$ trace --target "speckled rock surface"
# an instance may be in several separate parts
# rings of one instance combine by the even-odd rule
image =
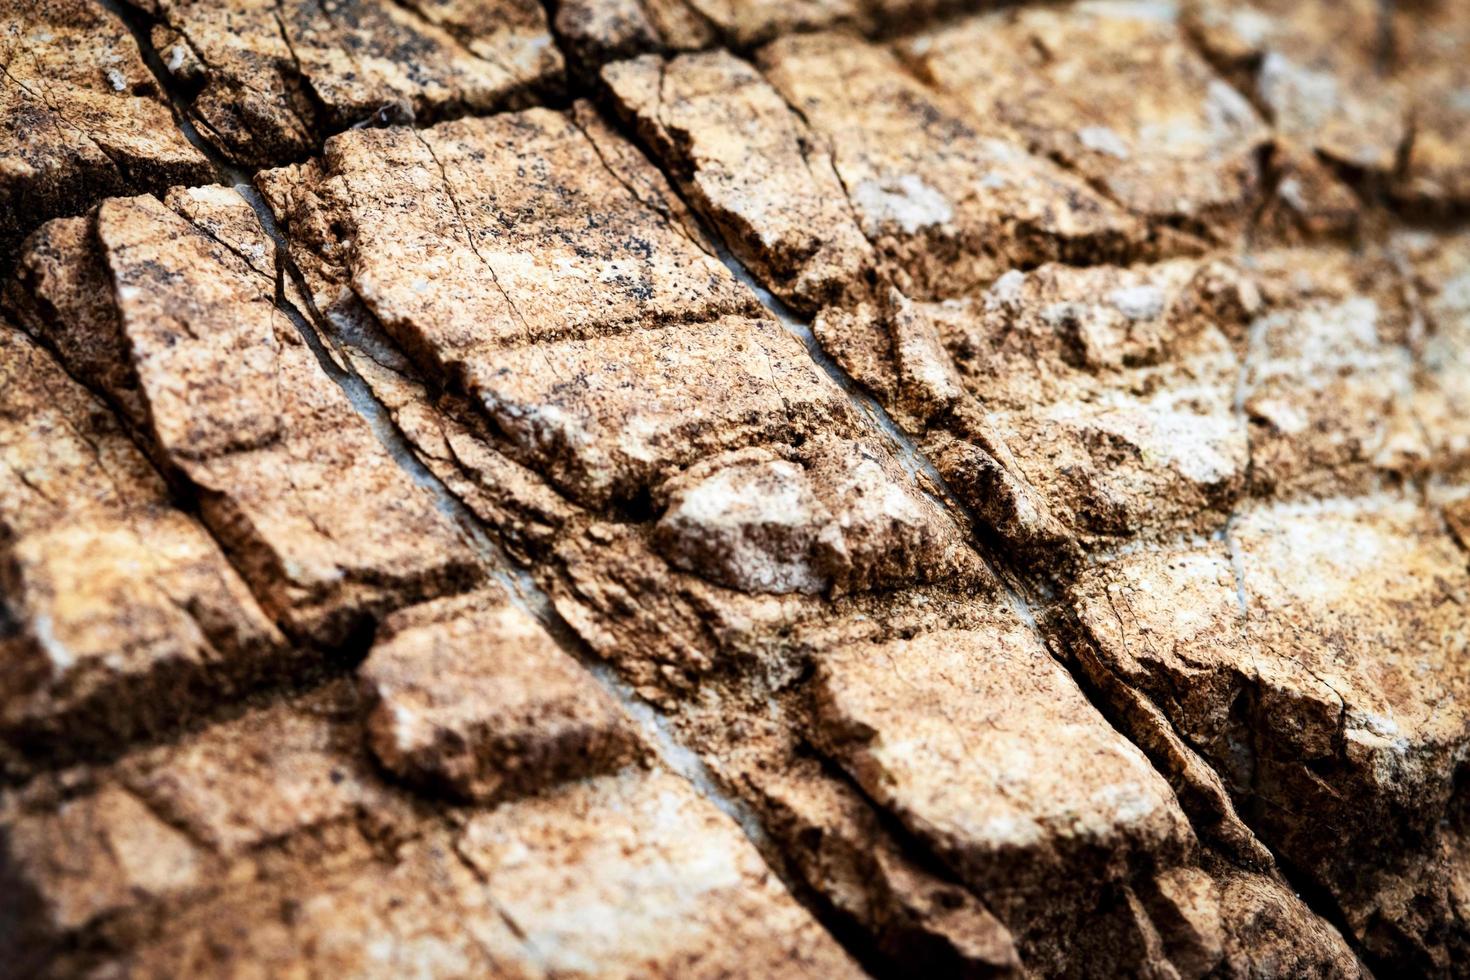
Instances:
[[[977,11],[939,0],[566,0],[546,8],[516,0],[143,0],[67,16],[68,32],[8,53],[11,75],[49,64],[83,90],[138,37],[141,99],[216,162],[160,184],[69,182],[65,207],[23,212],[0,298],[0,954],[16,976],[814,977],[855,976],[1251,978],[1461,975],[1470,952],[1470,811],[1463,788],[1470,704],[1470,316],[1457,116],[1459,11],[1453,3],[1074,2]],[[73,128],[107,146],[101,121]]]
[[[162,191],[172,184],[209,181],[213,173],[204,154],[191,145],[176,125],[166,96],[144,63],[136,43],[123,22],[89,0],[6,0],[0,7],[0,173],[0,267],[7,267],[10,254],[25,234],[48,218],[81,212],[107,195]]]
[[[206,140],[227,158],[256,167],[306,156],[328,134],[359,124],[436,119],[534,102],[560,87],[563,64],[540,5],[526,0],[332,0],[290,0],[285,3],[176,0],[132,0],[151,23],[151,39],[177,89],[187,94],[188,111]]]

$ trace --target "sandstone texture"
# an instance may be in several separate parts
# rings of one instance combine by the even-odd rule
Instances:
[[[52,1],[3,7],[0,285],[0,952],[14,976],[687,977],[1462,977],[1470,950],[1470,237],[1465,230],[1465,12],[1450,1],[1100,0],[986,7],[931,0],[221,0]]]
[[[107,195],[163,191],[173,184],[209,182],[213,174],[207,159],[178,129],[166,95],[144,63],[138,47],[124,22],[89,0],[7,0],[0,8],[0,219],[0,266],[27,232],[50,217],[80,213]]]

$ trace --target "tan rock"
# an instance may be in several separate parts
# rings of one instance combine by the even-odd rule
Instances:
[[[1434,516],[1410,497],[1378,496],[1253,507],[1232,523],[1226,542],[1126,554],[1083,575],[1072,592],[1086,637],[1118,674],[1161,706],[1175,727],[1217,767],[1263,839],[1334,898],[1360,941],[1385,962],[1441,964],[1466,942],[1457,925],[1455,872],[1436,857],[1446,817],[1459,805],[1454,774],[1466,739],[1464,637],[1457,627],[1470,583],[1463,556]],[[1411,923],[1392,909],[1393,889],[1411,888],[1423,913]]]
[[[1300,149],[1383,182],[1394,171],[1399,153],[1409,137],[1408,105],[1402,87],[1379,70],[1383,62],[1381,8],[1370,0],[1352,0],[1346,3],[1284,2],[1277,0],[1240,0],[1222,4],[1189,3],[1184,10],[1184,25],[1209,58],[1259,106],[1277,133]]]
[[[1462,470],[1470,461],[1470,271],[1470,238],[1463,234],[1446,236],[1405,233],[1395,237],[1392,248],[1408,265],[1406,272],[1414,294],[1415,312],[1422,317],[1423,337],[1409,337],[1415,354],[1413,413],[1428,442],[1431,466],[1440,470]]]
[[[979,419],[952,425],[955,436],[974,442],[968,428],[1004,444],[1018,476],[1037,494],[1035,504],[1019,494],[1015,505],[1024,529],[1027,509],[1041,507],[1079,540],[1086,541],[1182,528],[1203,530],[1219,526],[1244,485],[1247,462],[1245,434],[1233,406],[1240,366],[1228,332],[1244,329],[1243,311],[1259,304],[1253,285],[1237,266],[1185,260],[1127,269],[1103,266],[1079,271],[1049,264],[1029,273],[1009,272],[978,299],[930,306],[922,312],[935,321]],[[940,466],[963,475],[968,461],[951,452],[939,456]]]
[[[1470,170],[1467,166],[1467,118],[1470,114],[1465,96],[1470,77],[1463,54],[1470,37],[1470,11],[1452,0],[1420,0],[1392,10],[1393,61],[1397,74],[1408,91],[1414,123],[1413,136],[1396,195],[1406,203],[1434,212],[1450,213],[1470,199]]]
[[[0,7],[0,58],[6,66],[0,82],[0,262],[4,262],[25,233],[51,217],[80,213],[106,195],[163,190],[171,184],[210,181],[213,170],[204,155],[190,144],[175,123],[166,99],[146,66],[126,25],[97,4],[81,0],[6,0]]]
[[[783,299],[808,313],[827,303],[861,295],[877,257],[861,232],[829,155],[776,92],[750,64],[724,51],[681,56],[666,62],[655,55],[604,67],[602,77],[623,112],[678,175],[700,211],[710,218],[745,265]]]
[[[524,0],[421,0],[403,5],[387,0],[344,0],[328,10],[312,0],[291,0],[287,3],[161,0],[146,0],[158,21],[153,40],[165,65],[180,85],[190,90],[189,111],[204,137],[226,156],[245,165],[283,163],[313,150],[324,136],[361,122],[402,123],[522,105],[560,86],[562,63],[540,5]]]
[[[1262,255],[1257,262],[1266,308],[1252,324],[1241,402],[1250,426],[1252,478],[1265,492],[1282,494],[1369,485],[1378,475],[1408,473],[1422,467],[1431,452],[1413,408],[1414,364],[1408,344],[1411,314],[1393,268],[1380,257],[1357,259],[1338,253],[1293,250]]]
[[[841,34],[784,37],[758,53],[757,63],[775,88],[807,122],[845,188],[859,227],[894,273],[899,288],[913,299],[951,297],[984,284],[1011,268],[1054,260],[1089,262],[1125,256],[1137,242],[1140,230],[1134,220],[1053,163],[1026,152],[1009,131],[996,132],[970,123],[956,105],[918,83],[888,51]],[[759,199],[782,173],[779,169],[743,174],[751,192],[741,199],[744,221],[755,219],[747,202]]]
[[[96,243],[113,279],[117,321],[147,405],[146,427],[155,455],[196,489],[205,519],[270,610],[296,634],[335,644],[386,609],[464,586],[475,574],[473,554],[431,499],[394,461],[319,363],[287,316],[277,309],[266,283],[244,260],[150,198],[104,202],[97,216]]]
[[[369,745],[380,762],[397,775],[462,798],[492,800],[575,777],[611,770],[638,754],[638,742],[624,716],[593,678],[557,645],[537,622],[498,594],[482,592],[399,611],[386,621],[358,675],[372,709],[367,724]]]
[[[168,730],[193,713],[232,699],[284,667],[293,658],[280,635],[205,530],[173,504],[161,479],[103,406],[67,377],[46,352],[11,326],[0,323],[0,583],[15,630],[0,642],[5,665],[0,690],[0,721],[13,748],[40,764],[117,747],[117,740]]]
[[[786,894],[733,823],[682,781],[666,775],[627,774],[570,785],[548,798],[511,804],[471,820],[457,844],[458,851],[485,883],[497,905],[549,973],[557,975],[717,977],[751,973],[766,976],[857,976],[861,973],[826,933]]]
[[[905,41],[903,49],[922,77],[964,102],[974,117],[1014,128],[1034,152],[1061,161],[1151,226],[1159,248],[1167,251],[1201,242],[1230,242],[1241,233],[1263,191],[1256,157],[1269,145],[1269,132],[1247,99],[1217,75],[1187,42],[1170,4],[1081,2],[1057,7],[1029,8],[966,19]]]

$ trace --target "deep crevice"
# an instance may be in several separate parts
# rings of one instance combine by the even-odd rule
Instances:
[[[556,608],[552,600],[527,569],[512,560],[498,539],[458,496],[426,467],[391,415],[353,368],[344,351],[340,366],[322,340],[337,345],[334,333],[311,303],[304,277],[290,257],[289,246],[267,204],[253,188],[238,188],[255,210],[262,228],[275,242],[282,277],[289,276],[308,304],[314,324],[284,297],[283,283],[278,284],[276,303],[302,334],[326,372],[340,386],[395,460],[416,482],[431,493],[440,509],[454,520],[475,545],[492,578],[505,588],[514,603],[537,620],[553,639],[588,672],[633,721],[661,762],[736,823],[772,872],[795,897],[809,896],[805,888],[777,858],[781,853],[749,804],[724,790],[701,756],[680,741],[667,717],[637,693],[609,663],[595,654]],[[852,938],[819,909],[807,906],[819,923],[860,963],[872,962],[866,951],[851,944]]]

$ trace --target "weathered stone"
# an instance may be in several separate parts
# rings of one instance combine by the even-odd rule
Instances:
[[[551,974],[712,978],[737,974],[826,977],[862,975],[856,966],[780,887],[734,824],[681,780],[665,775],[624,774],[571,785],[547,798],[510,804],[471,821],[456,845],[529,948],[539,951],[544,969]]]
[[[666,62],[655,55],[604,67],[602,76],[622,109],[682,181],[700,211],[710,217],[739,258],[776,293],[805,313],[861,293],[877,259],[858,226],[830,156],[753,66],[724,51],[681,56]]]
[[[283,640],[202,526],[173,505],[162,480],[104,407],[66,376],[47,353],[14,328],[0,323],[0,584],[14,629],[0,641],[4,661],[0,721],[13,748],[36,765],[115,747],[118,740],[164,731],[198,711],[236,698],[292,659]]]
[[[123,350],[138,392],[108,391],[135,414],[130,420],[168,471],[182,477],[198,497],[203,516],[267,608],[292,634],[330,644],[340,643],[383,611],[459,588],[476,576],[474,556],[451,524],[393,460],[273,300],[273,284],[239,255],[150,198],[107,200],[97,212],[93,245],[111,279],[112,311],[103,320],[63,321],[59,332],[84,354]],[[77,370],[104,383],[116,372],[97,378],[84,357]],[[61,313],[85,311],[64,303]]]
[[[1415,356],[1413,416],[1424,432],[1430,452],[1429,466],[1442,471],[1462,470],[1470,464],[1470,238],[1463,234],[1447,235],[1404,233],[1395,237],[1391,247],[1408,265],[1406,270],[1416,311],[1422,318],[1423,335],[1408,337]]]
[[[360,681],[373,707],[367,723],[369,743],[378,760],[395,774],[466,799],[493,800],[515,792],[525,792],[574,777],[612,770],[637,754],[637,744],[626,719],[590,675],[561,650],[538,623],[499,594],[482,592],[399,611],[385,621],[370,655],[359,670]]]
[[[188,111],[204,136],[229,158],[246,165],[280,164],[311,152],[323,137],[359,123],[407,123],[523,105],[560,86],[562,63],[540,5],[528,0],[421,0],[402,4],[387,0],[288,0],[282,3],[167,0],[134,0],[157,21],[153,37],[166,69],[190,92]]]
[[[1243,315],[1259,303],[1253,285],[1240,269],[1224,263],[1174,262],[1150,266],[1073,270],[1051,264],[1029,273],[1009,272],[979,299],[930,307],[924,314],[934,319],[978,418],[951,425],[952,434],[986,452],[988,439],[1004,445],[1008,467],[1037,494],[1034,499],[1020,495],[1013,506],[1022,545],[1027,544],[1028,510],[1038,505],[1081,542],[1175,529],[1207,530],[1222,523],[1246,479],[1246,437],[1232,406],[1240,367],[1228,333],[1244,329]],[[935,454],[952,479],[966,471],[966,456],[953,450]],[[976,506],[984,507],[985,484],[955,484],[974,488]]]
[[[1081,2],[1063,6],[1027,8],[963,20],[905,41],[902,48],[921,76],[964,102],[974,117],[1014,129],[1034,152],[1059,160],[1151,226],[1159,250],[1191,248],[1205,242],[1233,242],[1244,229],[1263,191],[1258,157],[1269,145],[1270,133],[1246,98],[1218,76],[1187,42],[1170,4]]]
[[[162,190],[174,183],[205,182],[213,176],[209,161],[183,136],[125,24],[89,0],[7,0],[0,4],[0,60],[5,66],[0,82],[0,265],[8,265],[9,253],[24,234],[50,217],[81,213],[106,195]]]
[[[1234,521],[1224,542],[1134,552],[1102,563],[1082,576],[1072,590],[1082,629],[1112,670],[1159,705],[1185,738],[1224,775],[1246,818],[1278,852],[1333,897],[1359,941],[1383,963],[1442,969],[1465,949],[1456,865],[1440,848],[1454,848],[1461,804],[1456,775],[1470,731],[1463,705],[1467,695],[1462,609],[1470,590],[1465,560],[1436,518],[1410,497],[1385,495],[1253,507]],[[1421,910],[1408,919],[1397,906],[1408,902]]]
[[[890,52],[842,34],[785,37],[759,52],[757,60],[772,85],[810,125],[816,145],[823,148],[847,193],[857,224],[891,270],[896,284],[912,298],[946,298],[986,283],[1011,268],[1055,260],[1086,262],[1123,257],[1138,243],[1139,229],[1134,220],[1055,164],[1026,152],[1009,131],[988,131],[969,122],[955,105],[916,82]],[[750,191],[737,200],[744,221],[756,218],[748,203],[772,194],[775,186],[800,187],[782,180],[782,169],[743,174]]]
[[[1470,10],[1452,0],[1415,0],[1392,8],[1393,65],[1408,91],[1414,125],[1396,196],[1405,203],[1433,212],[1450,213],[1462,210],[1470,198],[1470,98],[1470,71],[1463,54],[1470,41]]]
[[[1252,479],[1263,491],[1280,495],[1367,486],[1383,474],[1408,474],[1423,466],[1429,453],[1421,423],[1414,415],[1414,364],[1408,344],[1412,316],[1393,266],[1380,256],[1356,258],[1337,253],[1294,250],[1262,254],[1254,264],[1265,302],[1262,314],[1251,323],[1241,403],[1250,428]]]

